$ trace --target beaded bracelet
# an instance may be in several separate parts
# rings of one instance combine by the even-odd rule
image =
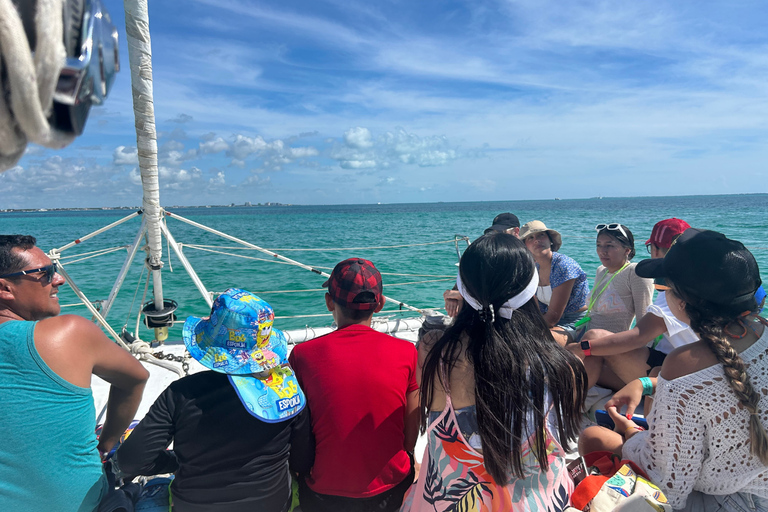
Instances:
[[[646,377],[639,378],[643,388],[642,396],[648,396],[653,395],[654,390],[652,382],[650,378]]]

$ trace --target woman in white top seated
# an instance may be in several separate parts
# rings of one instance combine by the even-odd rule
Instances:
[[[536,294],[540,309],[549,327],[557,326],[573,329],[576,322],[582,318],[587,308],[587,298],[589,287],[586,274],[575,260],[557,252],[563,243],[560,233],[547,227],[542,221],[534,220],[523,225],[520,231],[520,238],[534,257],[539,274],[539,284]]]
[[[665,281],[667,303],[676,317],[689,325],[701,337],[700,341],[677,348],[665,359],[658,379],[644,378],[633,381],[615,395],[605,406],[616,424],[616,432],[600,427],[590,427],[583,432],[580,441],[580,453],[607,449],[637,463],[662,490],[676,511],[768,511],[768,438],[764,426],[768,420],[768,342],[767,322],[756,315],[757,305],[754,295],[761,283],[758,266],[752,254],[740,243],[715,232],[689,229],[677,241],[663,259],[645,260],[637,265],[637,274]],[[648,417],[649,431],[643,431],[621,413],[634,411],[642,396],[653,394],[653,406]]]

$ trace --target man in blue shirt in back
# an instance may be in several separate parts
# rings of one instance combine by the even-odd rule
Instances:
[[[19,512],[47,510],[93,512],[107,491],[107,482],[102,469],[101,457],[114,446],[134,416],[140,402],[148,372],[132,355],[108,339],[97,325],[82,317],[71,315],[59,315],[58,287],[65,281],[56,271],[57,267],[36,244],[34,237],[21,235],[0,235],[0,410],[4,419],[0,423],[0,510]],[[97,375],[111,384],[106,418],[101,437],[97,440],[95,433],[95,410],[90,386],[92,375]]]

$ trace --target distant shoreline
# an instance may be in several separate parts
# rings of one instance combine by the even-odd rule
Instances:
[[[73,207],[51,208],[18,208],[0,209],[0,212],[17,213],[52,212],[73,211],[101,211],[124,210],[140,210],[142,206],[116,206],[114,207]],[[231,207],[238,208],[280,207],[297,206],[293,204],[289,204],[272,202],[263,203],[252,204],[250,203],[242,204],[187,206],[175,205],[166,207],[172,209],[191,209],[198,208],[202,209],[213,208],[227,208]]]
[[[273,202],[257,203],[246,202],[241,204],[183,205],[169,205],[163,207],[170,210],[177,209],[245,208],[284,207],[328,207],[394,205],[447,204],[498,203],[519,203],[549,201],[588,201],[634,199],[652,199],[674,198],[674,199],[700,197],[704,198],[725,197],[739,197],[768,196],[768,193],[758,193],[712,194],[707,195],[695,194],[647,196],[598,196],[583,198],[561,198],[557,197],[545,198],[517,199],[508,199],[473,201],[434,201],[414,203],[399,203],[395,202],[379,203],[343,203],[321,204],[302,204]],[[111,206],[109,207],[70,207],[48,208],[14,208],[0,209],[0,213],[17,213],[87,211],[136,210],[141,210],[142,206]]]

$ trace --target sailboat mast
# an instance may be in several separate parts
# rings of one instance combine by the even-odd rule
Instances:
[[[159,312],[163,310],[164,304],[161,270],[163,265],[162,258],[162,210],[160,206],[157,151],[157,141],[153,97],[151,46],[149,28],[148,5],[146,0],[124,0],[125,17],[133,102],[137,139],[138,157],[143,193],[143,210],[146,223],[149,251],[148,266],[152,274],[154,307],[155,311]]]

